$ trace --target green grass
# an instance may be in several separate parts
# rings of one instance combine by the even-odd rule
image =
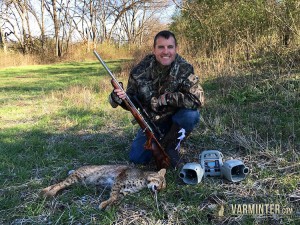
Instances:
[[[297,224],[299,217],[285,216],[281,217],[237,216],[231,215],[229,205],[235,203],[277,203],[285,207],[290,207],[299,212],[299,205],[291,200],[299,194],[299,186],[300,112],[300,74],[296,71],[286,75],[270,74],[248,74],[231,77],[222,77],[207,79],[203,84],[207,98],[206,106],[201,111],[202,121],[185,144],[187,159],[196,162],[201,151],[207,149],[219,149],[224,155],[225,160],[231,157],[243,160],[251,171],[246,180],[234,185],[219,178],[205,178],[200,184],[193,186],[177,184],[178,171],[167,171],[167,189],[158,195],[158,209],[155,199],[147,190],[128,196],[117,206],[105,211],[98,211],[97,206],[110,195],[108,190],[77,186],[64,191],[54,199],[46,200],[37,195],[41,189],[66,177],[68,171],[83,165],[126,163],[131,142],[138,127],[131,124],[132,116],[120,108],[112,109],[107,101],[111,88],[109,77],[98,62],[85,62],[83,63],[70,63],[42,66],[30,66],[4,69],[0,71],[0,224],[163,224]],[[107,65],[115,72],[120,71],[121,61],[112,61]],[[221,206],[226,207],[223,218],[217,215]],[[119,79],[126,83],[126,76]]]

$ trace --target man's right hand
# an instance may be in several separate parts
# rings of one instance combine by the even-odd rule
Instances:
[[[126,98],[126,94],[124,90],[120,89],[114,89],[113,92],[119,97],[117,98],[124,99]]]
[[[115,108],[122,103],[122,100],[126,98],[126,94],[124,90],[120,89],[114,89],[110,95],[109,97],[109,101],[112,107]]]

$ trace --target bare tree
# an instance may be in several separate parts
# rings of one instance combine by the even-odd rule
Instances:
[[[88,1],[84,0],[83,3],[82,18],[83,18],[81,22],[82,22],[82,28],[84,32],[85,42],[86,40],[87,46],[87,50],[89,53],[91,44],[91,42],[94,49],[96,46],[97,28],[96,23],[97,19],[97,15],[99,11],[100,10],[97,10],[99,4],[101,4],[101,1],[96,1],[90,0]]]
[[[59,32],[60,26],[59,28],[59,23],[57,15],[57,9],[56,0],[52,0],[52,16],[54,25],[55,43],[55,55],[60,57],[61,56],[61,52],[59,46]]]
[[[132,8],[127,10],[120,19],[120,29],[124,35],[123,36],[123,40],[127,39],[128,44],[143,45],[144,36],[147,32],[155,27],[155,24],[160,24],[159,20],[156,16],[161,10],[167,7],[168,3],[164,1],[144,1],[137,4],[132,7]]]
[[[44,55],[45,47],[45,0],[41,0],[41,39],[42,51]]]
[[[150,30],[153,25],[158,23],[155,17],[156,12],[165,5],[165,1],[161,0],[68,0],[40,0],[38,5],[36,0],[6,0],[1,2],[7,12],[0,15],[4,25],[1,25],[1,42],[3,46],[5,32],[13,33],[14,39],[20,45],[23,52],[26,53],[33,50],[43,52],[49,47],[45,46],[54,43],[55,48],[55,56],[61,57],[68,52],[70,44],[76,40],[87,44],[87,51],[96,47],[97,43],[105,41],[112,42],[139,44],[143,42],[145,35]],[[47,35],[52,41],[46,42]]]
[[[5,13],[4,11],[3,2],[1,2],[0,7],[0,49],[2,49],[5,53],[7,49],[6,45],[5,36],[4,30],[3,27],[4,29],[4,24],[3,17]]]
[[[0,49],[2,49],[5,53],[7,50],[5,38],[5,34],[2,27],[0,25]],[[1,19],[0,21],[1,23]]]
[[[22,45],[22,38],[20,37],[21,31],[20,21],[20,17],[14,9],[14,5],[12,0],[8,1],[2,2],[1,7],[1,16],[2,22],[1,26],[2,30],[2,40],[4,44],[7,41],[9,41],[11,36],[14,36],[14,38],[11,38],[17,40],[21,47]]]
[[[28,53],[29,40],[27,39],[31,38],[31,35],[29,26],[27,6],[27,0],[14,0],[12,2],[20,17],[21,21],[21,34],[20,38],[21,42],[21,47],[23,51],[24,54]]]
[[[90,12],[90,23],[91,29],[89,30],[91,30],[88,36],[90,41],[91,38],[92,39],[93,47],[94,49],[96,46],[96,24],[97,10],[95,8],[94,2],[92,1],[90,1],[90,6],[89,4]],[[89,44],[88,47],[89,48]],[[89,49],[87,50],[89,51]]]

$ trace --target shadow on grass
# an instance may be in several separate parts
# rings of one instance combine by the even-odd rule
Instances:
[[[1,154],[1,166],[0,166],[2,181],[4,183],[9,184],[7,177],[12,174],[16,174],[12,182],[23,182],[32,177],[32,170],[36,168],[46,167],[48,170],[52,167],[61,167],[70,166],[74,168],[75,164],[79,166],[87,164],[106,164],[115,161],[128,161],[128,153],[130,145],[130,135],[126,135],[123,131],[110,131],[104,132],[90,131],[76,131],[76,128],[72,128],[62,133],[50,133],[46,132],[42,129],[34,129],[30,131],[14,130],[1,132],[0,144]],[[15,170],[15,173],[10,172]]]

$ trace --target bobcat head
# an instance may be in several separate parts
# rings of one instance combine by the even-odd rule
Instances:
[[[154,192],[156,191],[160,191],[162,189],[166,188],[166,181],[165,179],[166,169],[161,169],[159,172],[155,173],[151,173],[147,176],[147,180],[149,183],[147,185],[148,188]]]

